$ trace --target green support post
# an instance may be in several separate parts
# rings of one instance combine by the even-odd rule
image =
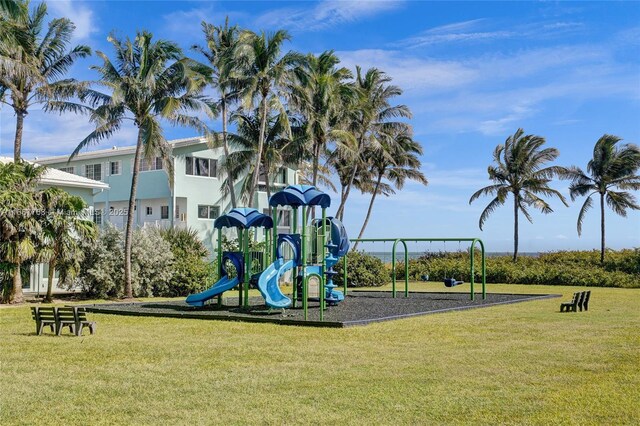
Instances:
[[[243,305],[244,309],[249,307],[248,293],[249,289],[249,282],[251,271],[251,259],[249,247],[249,230],[244,231],[244,243],[245,271],[243,285],[244,296]]]
[[[347,293],[347,268],[348,266],[347,255],[346,253],[344,257],[343,255],[343,286],[344,294],[346,297]]]
[[[297,303],[298,290],[297,289],[297,282],[299,271],[299,266],[296,266],[293,270],[292,282],[293,289],[292,293],[293,293],[292,307],[295,308]],[[292,212],[292,233],[295,234],[298,232],[297,227],[298,211],[297,207],[293,207]]]
[[[236,228],[237,230],[238,245],[239,249],[242,253],[244,253],[243,249],[244,241],[244,233],[242,229],[240,228]],[[243,307],[243,283],[239,282],[238,286],[239,296],[239,307]],[[245,272],[246,270],[246,262],[245,264]]]
[[[273,261],[275,261],[277,257],[277,241],[278,237],[277,232],[278,222],[277,218],[278,214],[278,206],[274,206],[272,210],[272,216],[273,224],[272,233],[273,237],[272,246],[272,251]]]
[[[327,226],[326,225],[326,208],[322,208],[322,245],[323,249],[322,262],[322,273],[320,279],[319,287],[320,305],[320,321],[323,321],[324,317],[325,303],[325,286],[326,274],[325,276],[326,268],[326,258],[328,251],[326,246],[327,242],[326,233]]]
[[[306,277],[306,251],[307,247],[306,234],[306,206],[302,206],[301,213],[301,262],[302,273],[303,295],[303,303],[304,319],[307,320],[308,318],[308,285]]]
[[[217,264],[218,276],[218,280],[220,280],[222,276],[222,228],[220,228],[217,233],[218,237],[217,242]],[[222,294],[219,294],[217,300],[218,307],[222,307]]]

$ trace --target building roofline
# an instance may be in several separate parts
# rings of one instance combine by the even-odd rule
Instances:
[[[53,168],[47,168],[42,176],[37,183],[44,185],[58,186],[80,188],[103,189],[107,189],[111,188],[108,184],[81,176],[69,173]],[[13,158],[5,157],[0,157],[0,163],[8,163],[13,162]],[[32,164],[39,165],[41,164],[30,161],[26,161]]]
[[[78,154],[72,161],[109,157],[132,154],[135,154],[136,145],[130,146],[116,147],[100,150],[86,152]],[[205,137],[201,136],[197,136],[195,137],[177,139],[168,141],[171,145],[173,149],[188,146],[207,143]],[[41,164],[50,164],[63,162],[67,162],[69,158],[68,154],[43,158],[38,158],[37,162]]]

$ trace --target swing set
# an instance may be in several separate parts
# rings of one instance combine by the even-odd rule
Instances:
[[[405,283],[404,294],[407,298],[409,294],[409,268],[408,263],[409,259],[408,254],[407,242],[429,242],[430,244],[434,242],[444,242],[446,252],[446,242],[458,242],[460,247],[461,242],[469,242],[470,268],[470,299],[475,301],[475,294],[474,290],[475,278],[474,251],[476,244],[480,245],[481,255],[481,269],[482,299],[486,299],[486,272],[485,249],[482,240],[475,238],[399,238],[395,239],[383,238],[364,238],[351,240],[355,242],[393,242],[391,255],[392,267],[391,273],[392,277],[392,297],[396,297],[397,292],[396,287],[396,274],[397,248],[399,244],[402,244],[404,251],[404,279]],[[464,283],[463,281],[459,281],[452,277],[446,277],[446,270],[443,282],[446,287],[453,287]],[[347,294],[347,269],[348,265],[347,256],[343,257],[343,273],[344,293]],[[428,275],[423,275],[422,280],[428,280]]]

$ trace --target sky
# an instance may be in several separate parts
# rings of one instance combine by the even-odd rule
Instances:
[[[306,53],[334,50],[348,69],[376,67],[386,72],[405,92],[396,100],[411,107],[415,137],[423,145],[422,168],[430,183],[427,187],[410,182],[393,197],[378,197],[365,237],[481,237],[489,251],[510,251],[513,246],[513,212],[509,203],[494,213],[480,232],[477,219],[490,199],[482,198],[469,206],[469,197],[476,190],[489,184],[487,166],[491,164],[493,149],[521,127],[527,133],[545,137],[548,145],[561,151],[555,164],[586,167],[596,141],[605,133],[617,135],[627,143],[640,144],[640,2],[454,2],[400,1],[350,2],[328,1],[313,2],[49,1],[50,16],[68,16],[77,26],[73,41],[111,54],[106,35],[133,36],[137,30],[148,29],[155,37],[176,40],[186,51],[194,44],[203,44],[200,21],[221,24],[228,15],[230,22],[255,31],[287,29],[293,38],[284,48]],[[576,221],[583,198],[566,207],[553,198],[553,214],[533,213],[533,225],[520,217],[520,252],[599,248],[599,209],[587,213],[581,238],[577,236]],[[26,117],[22,157],[29,159],[70,153],[92,127],[82,116],[46,114],[36,108]],[[607,246],[615,249],[640,246],[640,212],[636,211],[623,219],[607,209]],[[349,200],[344,221],[350,236],[357,237],[365,215],[370,196],[355,193]],[[12,155],[15,115],[3,105],[0,110],[0,155]],[[75,64],[70,75],[88,81],[97,77],[89,67],[99,63],[95,55]],[[109,141],[92,149],[135,144],[135,128],[124,128]],[[165,127],[167,139],[196,135],[193,130]],[[411,246],[409,250],[444,249],[441,244]],[[557,181],[552,186],[568,196],[568,182]]]

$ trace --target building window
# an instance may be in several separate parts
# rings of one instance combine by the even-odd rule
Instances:
[[[161,206],[161,219],[168,219],[169,217],[169,206]]]
[[[67,173],[74,174],[75,172],[75,168],[74,166],[71,166],[67,167],[60,167],[59,170]]]
[[[159,157],[155,157],[154,159],[150,160],[150,161],[146,159],[142,159],[140,163],[140,171],[145,171],[162,170],[163,168],[163,163],[161,158]]]
[[[121,161],[111,161],[110,164],[110,175],[120,175],[121,173]]]
[[[93,164],[85,165],[85,177],[90,179],[97,180],[102,180],[102,170],[101,168],[102,164],[100,163],[96,163],[98,164]]]
[[[102,225],[102,210],[100,209],[95,209],[93,212],[93,222],[98,225]]]
[[[153,208],[149,206],[147,206],[146,209],[146,215],[149,216],[153,215]]]
[[[188,175],[198,176],[213,177],[217,177],[217,160],[213,159],[193,157],[188,156],[186,159],[186,169],[185,173]]]
[[[203,205],[198,205],[198,218],[201,219],[215,219],[219,217],[220,211],[219,207],[217,206]]]

